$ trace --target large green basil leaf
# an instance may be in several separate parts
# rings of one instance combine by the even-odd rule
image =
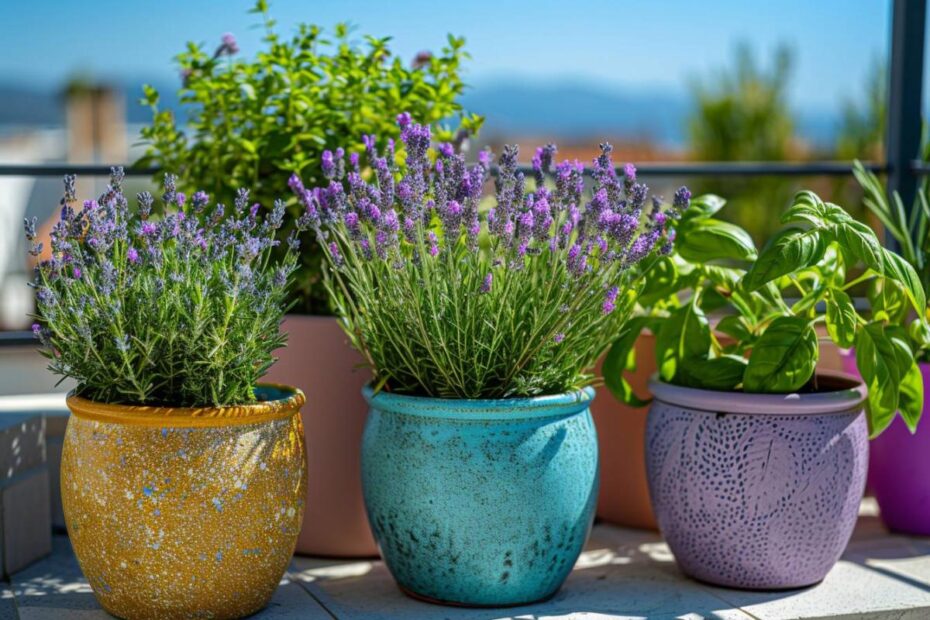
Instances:
[[[690,205],[683,215],[684,220],[703,218],[711,217],[725,206],[726,200],[719,196],[712,194],[705,194],[691,199]]]
[[[885,277],[894,279],[904,285],[905,292],[920,317],[926,312],[926,297],[919,276],[916,271],[910,264],[897,254],[881,247],[881,253]]]
[[[709,359],[691,360],[681,366],[674,382],[679,385],[701,389],[723,391],[734,391],[742,382],[747,363],[745,359],[739,356],[731,355],[726,355]]]
[[[867,292],[867,296],[872,314],[876,318],[883,315],[893,324],[902,324],[907,316],[910,309],[910,302],[902,284],[895,280],[888,278],[873,278],[870,282]]]
[[[806,189],[795,194],[792,205],[782,214],[781,221],[784,223],[789,223],[805,221],[817,227],[826,226],[824,202],[813,192]]]
[[[676,248],[680,256],[691,262],[700,263],[723,259],[746,261],[757,258],[757,252],[751,237],[746,231],[735,225],[716,219],[708,218],[694,220],[679,229],[679,237],[676,243]]]
[[[839,288],[829,288],[829,295],[826,300],[826,325],[828,333],[833,341],[839,346],[845,348],[851,347],[855,342],[857,321],[858,317],[854,304],[849,295]]]
[[[902,370],[899,394],[899,411],[906,424],[912,433],[916,430],[923,409],[924,389],[922,375],[909,346],[901,337],[897,336],[892,339],[898,366]]]
[[[646,273],[644,279],[644,285],[636,301],[644,307],[650,307],[682,290],[690,287],[697,279],[697,273],[682,274],[671,256],[661,256]]]
[[[781,219],[782,223],[805,221],[819,228],[835,224],[853,221],[850,215],[841,207],[830,202],[825,203],[814,193],[808,190],[803,190],[795,195],[792,205],[786,210]]]
[[[881,323],[874,322],[868,324],[859,331],[856,341],[856,359],[857,367],[868,389],[867,409],[872,436],[878,436],[892,421],[898,408],[900,397],[899,387],[902,379],[902,371],[899,367],[894,345]]]
[[[833,227],[833,233],[836,239],[845,255],[855,260],[850,262],[860,261],[878,273],[884,273],[884,261],[882,255],[883,249],[874,232],[867,225],[857,221],[844,222]]]
[[[773,320],[753,346],[743,384],[744,391],[754,393],[790,393],[803,387],[810,379],[814,372],[819,354],[817,335],[810,321],[802,317],[780,316]]]
[[[751,330],[744,317],[740,315],[727,315],[720,320],[716,326],[716,331],[723,333],[739,341],[751,341],[753,337]]]
[[[814,228],[806,230],[794,227],[782,230],[764,247],[761,254],[743,278],[743,287],[748,291],[754,291],[779,277],[817,264],[823,257],[830,239],[823,230]]]
[[[631,386],[624,376],[625,371],[636,371],[635,342],[645,328],[656,332],[664,320],[659,317],[632,317],[624,326],[605,357],[602,368],[605,384],[614,396],[623,403],[636,407],[642,407],[648,404],[652,400],[647,398],[641,398],[635,394]]]
[[[696,359],[706,359],[710,348],[711,341],[709,324],[705,315],[693,298],[688,304],[672,312],[659,329],[656,339],[656,353],[660,376],[663,380],[674,383],[676,375],[683,364]]]

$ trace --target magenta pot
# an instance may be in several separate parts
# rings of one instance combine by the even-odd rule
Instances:
[[[879,505],[881,519],[890,530],[913,535],[930,536],[930,422],[924,421],[924,416],[930,416],[930,399],[924,403],[921,421],[915,434],[911,433],[900,416],[896,417],[887,429],[871,441],[868,484]],[[854,353],[850,352],[842,358],[847,371],[858,376]],[[930,385],[930,364],[919,363],[925,388]]]
[[[868,454],[868,430],[863,408],[866,391],[861,382],[840,373],[818,372],[820,392],[788,395],[729,393],[678,387],[653,379],[649,384],[655,399],[648,414],[646,436],[646,467],[651,498],[660,529],[683,572],[697,579],[723,586],[762,590],[804,587],[821,581],[843,553],[855,524],[865,482]]]

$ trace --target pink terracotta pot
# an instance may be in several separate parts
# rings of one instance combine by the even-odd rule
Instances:
[[[601,520],[623,526],[656,530],[657,526],[650,499],[645,466],[645,435],[648,406],[638,409],[623,404],[616,400],[606,387],[597,388],[597,395],[590,407],[597,431],[599,445],[601,482],[596,513]],[[649,394],[647,387],[650,376],[656,372],[655,351],[655,337],[651,334],[642,334],[635,343],[637,371],[627,378],[637,394],[644,397]],[[595,373],[601,374],[600,364]]]
[[[372,379],[368,371],[359,367],[363,358],[350,347],[336,319],[331,317],[287,315],[282,326],[289,338],[287,346],[276,351],[277,361],[264,380],[297,386],[306,394],[307,403],[302,410],[308,465],[308,488],[303,528],[299,536],[296,551],[301,554],[338,557],[368,557],[379,555],[368,524],[361,488],[360,457],[361,439],[367,414],[367,405],[361,394],[361,388]]]

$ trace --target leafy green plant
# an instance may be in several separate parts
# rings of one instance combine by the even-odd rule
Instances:
[[[869,390],[867,405],[872,432],[879,433],[891,422],[898,410],[912,430],[920,417],[923,399],[923,387],[909,333],[926,333],[926,297],[917,273],[905,259],[882,247],[871,228],[851,218],[842,208],[806,191],[798,193],[781,220],[786,225],[757,253],[746,233],[713,218],[725,202],[712,194],[696,198],[680,222],[674,252],[651,267],[639,301],[645,312],[628,323],[611,348],[604,363],[605,381],[614,394],[624,402],[641,406],[647,402],[633,393],[623,375],[636,367],[632,344],[644,327],[656,333],[656,354],[661,380],[688,387],[757,393],[784,393],[817,389],[815,370],[819,355],[818,324],[824,324],[829,338],[842,347],[855,346],[859,369]],[[874,291],[871,316],[859,313],[848,291],[863,281],[872,281]],[[860,277],[847,278],[848,269],[860,263],[867,269]],[[718,312],[725,315],[713,329],[707,315]],[[915,310],[920,314],[906,330],[907,315]]]
[[[857,161],[854,164],[854,174],[864,192],[863,201],[866,207],[881,221],[887,233],[893,237],[900,248],[901,255],[918,273],[925,292],[930,291],[930,264],[927,259],[930,248],[930,200],[928,200],[928,184],[926,180],[919,187],[914,203],[909,211],[905,210],[901,197],[896,191],[890,201],[885,187],[874,173],[866,169],[861,162]]]
[[[51,233],[51,258],[38,264],[35,277],[37,312],[33,328],[54,373],[77,380],[77,393],[98,402],[182,407],[239,404],[255,401],[254,386],[274,361],[272,353],[286,342],[279,328],[287,303],[288,284],[296,263],[296,237],[290,237],[280,262],[271,257],[285,219],[285,206],[280,202],[262,219],[245,189],[237,194],[234,213],[227,214],[222,205],[211,206],[208,195],[199,191],[189,198],[177,190],[174,176],[166,175],[161,217],[153,214],[154,198],[145,191],[138,196],[138,209],[130,209],[122,189],[123,170],[116,168],[105,192],[76,211],[75,177],[66,177],[61,216]],[[31,254],[38,257],[42,252],[34,219],[25,221],[27,239],[33,243]]]
[[[317,26],[302,23],[290,39],[277,34],[266,0],[258,0],[252,12],[263,16],[266,48],[250,59],[237,58],[238,46],[231,35],[226,35],[217,50],[212,53],[193,43],[177,58],[183,80],[179,97],[187,117],[187,127],[180,126],[172,111],[159,108],[159,92],[146,85],[143,102],[152,108],[152,125],[141,132],[149,147],[138,165],[154,165],[177,172],[189,185],[185,192],[198,188],[210,192],[218,202],[231,204],[239,187],[251,187],[254,200],[268,206],[278,197],[288,195],[287,179],[293,173],[314,184],[323,181],[319,171],[324,153],[343,147],[361,148],[361,135],[376,134],[385,139],[400,135],[392,119],[407,110],[429,125],[444,139],[460,141],[480,127],[481,117],[463,114],[458,99],[465,87],[461,78],[461,64],[466,57],[463,38],[449,36],[447,45],[438,56],[423,52],[410,65],[390,53],[389,38],[365,37],[363,47],[353,44],[349,27],[340,23],[330,38]],[[330,310],[320,273],[322,254],[310,237],[295,275],[296,311],[328,315]],[[441,125],[441,121],[460,115],[459,131]],[[288,207],[295,217],[302,208],[292,199]]]

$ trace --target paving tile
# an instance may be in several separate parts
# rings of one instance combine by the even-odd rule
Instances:
[[[82,575],[67,538],[62,536],[57,536],[53,538],[52,553],[49,557],[12,576],[12,588],[21,620],[55,620],[63,618],[78,620],[110,619],[111,617],[98,606],[90,588]]]
[[[79,620],[113,620],[111,616],[100,608],[80,570],[67,537],[57,535],[53,541],[53,552],[48,558],[12,576],[12,594],[22,620],[57,620],[64,618]],[[251,617],[257,620],[288,620],[292,619],[331,620],[331,616],[313,599],[305,589],[286,575],[267,608]],[[3,608],[0,599],[0,620],[7,620],[2,614]]]
[[[750,620],[750,616],[732,608],[698,584],[681,578],[674,568],[668,551],[656,548],[657,535],[630,530],[627,538],[599,526],[569,579],[553,599],[540,604],[508,609],[467,609],[437,606],[413,600],[401,593],[381,562],[356,562],[344,563],[295,557],[294,577],[299,580],[338,618],[381,620],[390,618],[470,620],[592,618],[631,619],[715,618],[729,620]]]
[[[15,601],[12,590],[7,584],[0,584],[0,620],[18,620],[19,616],[16,608]]]
[[[810,620],[827,620],[852,619],[861,620],[930,618],[930,586],[909,576],[898,567],[890,570],[892,560],[842,559],[819,585],[804,589],[776,592],[754,592],[708,587],[709,591],[759,620],[790,620],[802,618]]]
[[[314,599],[311,594],[289,575],[285,576],[268,606],[258,613],[249,617],[258,620],[331,620],[332,616]]]
[[[382,562],[326,560],[296,557],[269,607],[254,617],[264,619],[355,619],[542,620],[584,619],[589,620],[697,620],[701,619],[742,620],[834,619],[839,620],[925,620],[930,618],[930,540],[882,534],[875,522],[863,522],[843,559],[820,585],[806,589],[771,593],[749,592],[712,587],[686,578],[678,569],[669,550],[656,533],[598,525],[586,549],[562,590],[547,603],[511,609],[464,609],[429,605],[402,595]],[[38,620],[67,617],[80,620],[104,618],[78,568],[65,536],[56,536],[52,556],[13,576],[12,589],[21,619]],[[0,593],[0,620],[6,620],[11,609]]]

